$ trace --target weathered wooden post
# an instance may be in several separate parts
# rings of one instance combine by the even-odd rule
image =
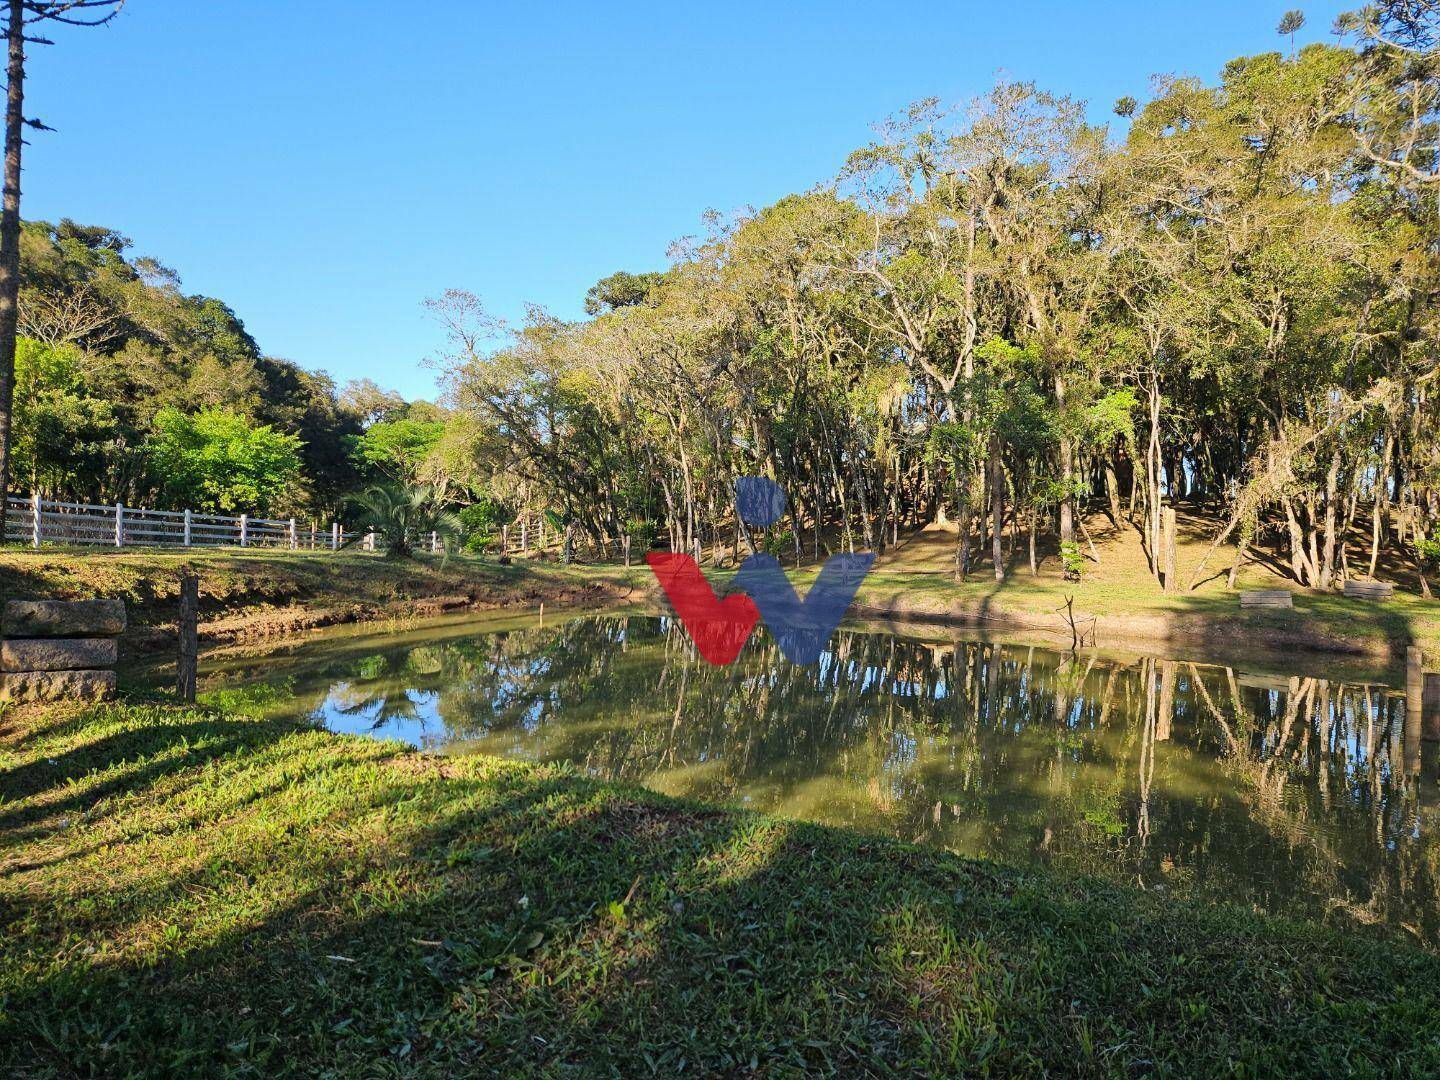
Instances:
[[[631,536],[627,533],[623,538],[623,542],[624,564],[627,569],[631,566]]]
[[[183,514],[183,546],[188,547],[192,545],[192,512],[188,507]]]
[[[36,549],[41,547],[42,527],[42,501],[38,492],[32,494],[32,547]]]
[[[288,534],[289,546],[291,550],[296,550],[298,546],[296,520],[292,517],[288,522]]]
[[[177,691],[182,702],[194,703],[196,695],[198,649],[198,577],[192,573],[184,573],[180,580],[178,635]]]
[[[242,513],[239,518],[239,543],[242,548],[248,546],[248,515]]]
[[[312,518],[310,525],[309,550],[315,550],[317,545],[317,522]]]
[[[331,533],[331,550],[334,551],[338,550],[340,543],[340,526],[338,522],[332,522]]]
[[[114,545],[117,549],[123,547],[124,531],[124,508],[122,503],[117,502],[115,506]]]
[[[1177,555],[1177,530],[1176,511],[1172,508],[1166,507],[1162,513],[1164,592],[1173,593],[1180,589],[1176,571]]]
[[[501,554],[508,554],[508,524],[505,525],[502,525],[502,543]]]
[[[95,700],[112,697],[117,683],[114,668],[118,655],[117,636],[125,630],[126,614],[123,600],[99,600],[77,601],[7,600],[0,615],[4,637],[0,647],[0,698],[12,701],[39,700]]]
[[[521,523],[521,550],[522,554],[528,553],[528,518],[522,518]]]
[[[573,525],[567,523],[563,534],[562,547],[562,562],[567,565],[572,561],[573,553]]]

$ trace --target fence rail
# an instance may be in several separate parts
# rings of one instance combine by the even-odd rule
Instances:
[[[324,531],[313,523],[301,524],[295,519],[270,519],[197,513],[187,509],[177,511],[47,500],[37,496],[9,495],[4,501],[6,535],[11,541],[26,538],[35,549],[46,543],[65,545],[93,545],[120,548],[139,546],[162,547],[252,547],[297,550],[338,550],[357,538],[337,522]],[[373,532],[358,537],[363,550],[374,551],[377,543]]]

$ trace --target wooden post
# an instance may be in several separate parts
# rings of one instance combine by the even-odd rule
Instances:
[[[39,493],[32,493],[32,512],[33,516],[32,527],[32,547],[37,549],[41,547],[42,527],[42,501]]]
[[[521,524],[521,554],[528,553],[528,519],[522,517]]]
[[[188,508],[183,511],[183,546],[188,547],[192,545],[192,511]]]
[[[1179,592],[1179,583],[1175,576],[1175,507],[1166,507],[1161,513],[1162,526],[1161,530],[1164,535],[1165,551],[1165,592]]]
[[[340,544],[340,526],[338,522],[332,522],[331,535],[331,551],[337,551]]]
[[[123,515],[124,509],[123,504],[118,502],[115,506],[115,526],[114,545],[117,549],[123,547],[124,527],[124,519]]]
[[[505,525],[502,525],[502,547],[501,554],[508,554],[508,524]]]
[[[239,542],[241,547],[246,547],[248,543],[248,515],[242,513],[239,518]]]
[[[317,545],[317,524],[313,518],[310,523],[309,549],[313,551]]]
[[[177,670],[177,692],[182,702],[191,703],[195,701],[196,693],[198,642],[198,577],[192,573],[186,573],[181,575],[180,584],[178,636],[179,640],[179,652]]]
[[[631,565],[631,536],[627,533],[623,538],[624,565],[628,569]]]
[[[288,521],[289,531],[289,545],[291,550],[296,550],[298,547],[296,521],[293,517]]]

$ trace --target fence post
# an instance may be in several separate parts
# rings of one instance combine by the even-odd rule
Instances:
[[[37,549],[41,547],[42,527],[42,500],[38,493],[32,493],[32,512],[33,516],[32,527],[32,547]]]
[[[243,513],[239,516],[239,541],[241,547],[246,547],[248,543],[248,515]]]
[[[332,522],[331,535],[331,551],[338,551],[340,535],[339,531],[340,527],[338,522]]]
[[[192,512],[189,508],[185,508],[183,516],[183,546],[188,547],[192,545]]]
[[[115,528],[114,545],[117,549],[123,547],[124,527],[124,508],[122,503],[117,502],[115,506]]]
[[[292,517],[289,521],[289,545],[291,550],[296,550],[298,546],[296,526],[296,520]]]
[[[528,518],[522,518],[521,523],[521,538],[520,542],[522,555],[528,552]]]
[[[631,536],[627,533],[623,538],[624,564],[627,569],[631,566]]]
[[[437,531],[432,530],[430,539],[431,554],[438,552],[439,548]]]
[[[309,546],[310,550],[314,550],[316,548],[317,526],[316,522],[312,519],[310,526],[310,531]]]
[[[180,582],[179,613],[179,651],[177,669],[177,691],[181,701],[189,703],[194,702],[196,690],[198,597],[198,577],[192,573],[182,574]]]

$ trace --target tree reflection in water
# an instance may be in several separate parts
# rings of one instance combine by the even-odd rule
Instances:
[[[600,777],[640,782],[670,792],[869,829],[967,854],[1019,863],[1038,861],[1187,895],[1223,898],[1304,917],[1387,923],[1440,943],[1437,873],[1436,747],[1421,740],[1417,714],[1407,714],[1403,695],[1382,684],[1343,684],[1316,677],[1262,678],[1225,668],[1146,658],[1129,661],[987,642],[936,643],[842,629],[816,666],[786,663],[761,628],[733,666],[715,668],[700,659],[676,621],[658,616],[603,616],[345,658],[327,658],[287,671],[305,712],[334,728],[526,759],[569,761]]]

